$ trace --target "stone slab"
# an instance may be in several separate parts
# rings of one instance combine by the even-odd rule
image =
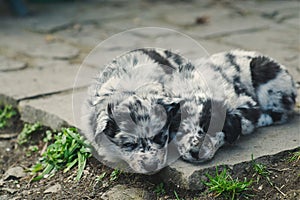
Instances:
[[[263,156],[276,154],[283,151],[298,148],[300,147],[300,113],[298,113],[289,123],[282,125],[261,128],[251,135],[243,136],[233,145],[224,146],[218,151],[213,159],[209,162],[195,165],[179,160],[162,170],[158,175],[163,181],[168,183],[170,182],[183,188],[195,190],[204,188],[200,180],[200,178],[209,170],[215,170],[215,166],[227,165],[232,167],[243,162],[247,162],[251,161],[251,155],[255,159]]]
[[[19,108],[22,120],[26,122],[32,123],[39,122],[46,126],[50,127],[53,129],[58,129],[64,126],[70,125],[74,127],[75,123],[73,116],[72,101],[72,92],[67,92],[69,93],[58,94],[36,99],[28,100],[24,100],[19,103]]]
[[[4,72],[8,71],[12,71],[19,70],[23,69],[27,67],[27,63],[25,62],[14,60],[0,55],[0,71]]]
[[[62,91],[69,90],[73,88],[75,80],[79,67],[77,66],[73,66],[69,64],[55,66],[51,67],[35,68],[30,68],[20,71],[6,72],[0,73],[0,94],[9,97],[18,101],[22,99],[30,98],[54,93],[58,93]],[[92,68],[87,67],[80,73],[80,80],[76,83],[76,87],[81,87],[89,85],[92,77],[93,77],[96,71]]]
[[[70,59],[75,57],[79,54],[79,50],[75,47],[60,41],[48,41],[48,37],[39,34],[33,33],[23,30],[14,30],[7,29],[1,30],[0,35],[1,38],[0,43],[0,48],[7,48],[14,51],[28,56],[35,57],[42,57],[58,59]],[[26,38],[26,42],[24,42],[24,38]]]

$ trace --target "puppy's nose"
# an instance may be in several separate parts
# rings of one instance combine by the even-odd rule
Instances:
[[[143,166],[145,170],[149,172],[153,172],[157,170],[158,164],[157,162],[152,162],[154,163],[144,163]]]
[[[199,159],[199,150],[191,149],[189,152],[191,156],[195,159]]]

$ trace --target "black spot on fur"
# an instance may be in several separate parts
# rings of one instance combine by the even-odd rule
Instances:
[[[232,55],[231,53],[227,53],[225,56],[230,64],[233,66],[234,66],[235,70],[238,72],[240,72],[240,67],[236,62],[236,56]]]
[[[210,123],[211,119],[212,106],[212,102],[211,100],[207,100],[204,104],[204,106],[201,113],[200,112],[200,117],[199,124],[201,128],[202,126],[202,128],[205,133],[207,133]]]
[[[254,123],[254,124],[258,122],[258,118],[259,119],[261,115],[261,111],[259,107],[255,107],[249,106],[249,108],[238,108],[238,110],[240,110],[242,117],[246,118],[247,119],[253,123]]]
[[[233,114],[227,113],[223,129],[222,131],[224,132],[225,136],[225,141],[229,143],[232,143],[237,140],[239,136],[240,136],[242,132],[241,121],[241,117],[236,114]]]
[[[281,121],[283,114],[282,112],[275,112],[271,110],[266,110],[268,111],[263,111],[266,113],[271,116],[272,119],[274,123]]]
[[[140,49],[137,51],[140,51],[147,55],[155,62],[161,65],[161,66],[167,75],[168,74],[172,74],[173,72],[176,68],[169,62],[167,58],[165,58],[158,53],[154,50],[148,49]]]
[[[241,83],[240,78],[239,76],[234,76],[233,81],[234,89],[236,93],[236,94],[240,95],[241,94],[246,94],[247,96],[251,96],[251,93],[250,95],[246,87]]]
[[[194,64],[193,66],[190,62],[186,64],[179,67],[179,72],[186,71],[193,71],[195,68]]]
[[[172,59],[177,65],[181,65],[183,62],[183,61],[182,57],[177,54],[170,52],[172,51],[165,50],[164,52],[167,57],[168,58]]]
[[[232,82],[224,72],[223,73],[222,67],[215,65],[210,65],[211,68],[215,71],[220,73],[221,75],[227,82],[232,84]]]
[[[128,106],[128,107],[130,111],[130,116],[134,123],[136,124],[140,121],[145,121],[150,120],[150,115],[148,114],[144,111],[143,110],[147,109],[143,107],[141,102],[140,100],[136,100],[134,103],[130,103]],[[142,113],[144,114],[139,114]]]
[[[273,61],[272,62],[269,58],[262,56],[259,57],[253,58],[251,62],[250,63],[250,67],[253,84],[253,87],[256,88],[260,85],[266,83],[271,80],[275,78],[281,71],[280,65]]]

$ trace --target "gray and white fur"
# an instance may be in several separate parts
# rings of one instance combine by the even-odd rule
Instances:
[[[242,135],[249,134],[259,127],[286,122],[295,105],[296,91],[295,85],[286,68],[271,58],[256,52],[237,50],[215,54],[195,61],[190,61],[182,56],[167,50],[155,49],[139,49],[127,53],[113,60],[96,79],[89,89],[88,98],[84,107],[83,123],[84,127],[83,134],[94,148],[94,152],[106,162],[110,163],[122,161],[129,166],[131,171],[139,173],[153,173],[158,171],[168,164],[171,150],[175,149],[177,154],[189,162],[200,163],[212,159],[218,149],[226,143],[233,143]]]

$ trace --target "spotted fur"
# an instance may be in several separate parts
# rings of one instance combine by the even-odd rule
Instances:
[[[85,105],[83,119],[84,129],[83,133],[94,148],[95,153],[105,162],[123,164],[127,165],[129,170],[140,173],[152,173],[158,171],[177,158],[176,155],[180,155],[186,161],[198,163],[212,159],[218,149],[226,143],[233,143],[242,135],[249,134],[259,127],[286,122],[295,105],[296,91],[294,83],[286,68],[274,60],[256,52],[237,50],[215,54],[195,61],[189,61],[182,56],[167,50],[155,49],[140,49],[125,54],[112,61],[96,79],[89,89],[88,99]]]

